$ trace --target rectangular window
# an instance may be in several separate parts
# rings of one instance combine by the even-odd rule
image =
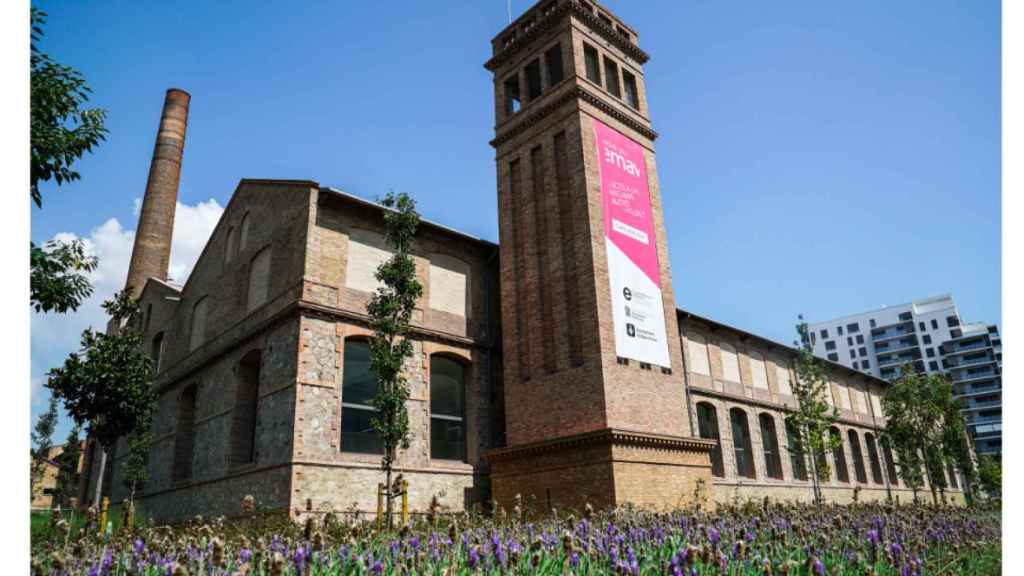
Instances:
[[[871,328],[875,328],[876,326],[876,320],[874,319],[869,319],[869,324]]]
[[[859,368],[859,365],[857,361],[854,361],[852,366],[855,370]]]
[[[912,320],[912,316],[910,312],[904,312],[899,315],[899,321],[903,322],[904,321],[908,321]]]
[[[927,334],[923,336],[923,343],[927,345],[932,343],[932,339],[931,336]]]
[[[858,332],[859,332],[859,323],[849,323],[851,324],[847,324],[846,328],[848,333],[850,334],[854,334]]]
[[[864,337],[861,333],[860,335],[857,335],[856,340],[857,344],[864,344]]]
[[[819,331],[822,339],[827,339],[828,337],[828,333],[827,329],[823,329]]]
[[[619,81],[618,68],[617,64],[613,61],[606,57],[604,59],[604,68],[606,84],[606,88],[608,92],[617,97],[621,98],[621,93]]]
[[[919,330],[923,332],[924,331],[926,330],[926,326],[924,322],[918,322]]]
[[[860,356],[863,357],[867,357],[867,352],[866,347],[860,347],[858,351]]]
[[[832,361],[833,362],[838,362],[839,358],[837,353],[832,353],[828,354],[828,360]]]
[[[959,329],[954,329],[950,331],[950,338],[952,339],[956,339],[962,337],[962,331]]]
[[[931,326],[933,330],[938,329],[939,327],[937,320],[938,319],[932,319],[931,322]]]
[[[870,362],[867,360],[862,360],[861,365],[864,370],[869,370],[870,368]]]
[[[505,80],[504,84],[505,106],[505,111],[507,115],[515,114],[521,109],[522,105],[518,75],[514,75]]]
[[[933,361],[929,362],[929,369],[932,371],[938,371],[938,367],[937,362]]]
[[[837,329],[837,334],[841,336],[842,335],[844,334],[843,327],[841,326],[837,326],[836,331]]]
[[[597,84],[601,84],[601,76],[600,71],[599,58],[597,50],[589,45],[584,44],[584,52],[586,72],[587,79]]]
[[[526,66],[524,71],[526,76],[528,101],[533,101],[541,95],[542,91],[541,64],[539,59],[535,59]]]
[[[851,348],[849,351],[850,357],[852,359],[856,358],[856,350]]]
[[[947,326],[949,327],[953,327],[961,325],[960,324],[958,317],[954,316],[950,316],[946,318],[947,322]]]
[[[633,108],[639,110],[640,107],[637,83],[635,76],[623,69],[623,83],[626,103]]]
[[[934,358],[935,356],[935,349],[930,347],[926,349],[926,356],[930,358]]]
[[[836,349],[836,345],[834,341],[829,341],[825,342],[825,349],[828,350],[834,350]]]
[[[545,52],[545,61],[547,69],[548,81],[549,87],[557,84],[564,79],[564,71],[561,44],[556,44]]]
[[[848,346],[853,346],[854,344],[853,338],[852,337],[848,337],[847,340]]]

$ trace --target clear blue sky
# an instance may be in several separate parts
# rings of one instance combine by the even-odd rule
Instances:
[[[964,319],[1000,322],[1000,4],[994,0],[728,2],[705,0],[605,0],[605,5],[638,30],[641,45],[652,57],[646,69],[649,103],[656,130],[659,172],[677,303],[692,311],[788,343],[797,312],[817,320],[942,293],[953,293]],[[110,138],[79,165],[84,180],[46,194],[44,210],[32,209],[33,240],[45,240],[62,231],[84,235],[111,217],[134,230],[133,200],[142,195],[164,90],[175,85],[193,93],[180,200],[189,206],[213,198],[223,207],[240,178],[309,178],[371,199],[391,189],[412,193],[426,217],[489,240],[497,237],[491,78],[481,64],[489,57],[489,39],[507,23],[504,0],[258,3],[246,2],[37,2],[50,13],[43,49],[83,72],[94,90],[93,102],[109,111]],[[40,343],[33,341],[33,374],[36,370]],[[46,350],[57,361],[69,350]],[[529,5],[516,0],[515,15]]]

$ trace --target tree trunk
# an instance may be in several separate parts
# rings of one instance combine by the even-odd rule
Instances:
[[[385,486],[386,494],[386,526],[389,532],[392,528],[392,488],[391,481],[392,469],[389,457],[389,463],[386,468],[386,482]]]
[[[97,442],[97,446],[99,449],[101,454],[99,471],[98,472],[94,501],[98,511],[102,506],[102,493],[103,481],[105,474],[105,468],[107,456],[107,450]]]

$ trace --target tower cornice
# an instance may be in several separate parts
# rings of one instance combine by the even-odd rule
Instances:
[[[487,61],[484,65],[486,69],[493,72],[529,45],[538,37],[549,30],[565,16],[570,13],[586,23],[589,28],[620,49],[627,55],[641,65],[645,64],[649,59],[649,55],[632,42],[625,38],[613,28],[584,7],[576,0],[569,0],[543,16],[530,30],[521,36],[517,36]]]

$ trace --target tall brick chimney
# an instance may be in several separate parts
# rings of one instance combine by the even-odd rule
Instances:
[[[190,95],[183,90],[172,88],[167,90],[136,233],[126,284],[135,298],[139,296],[148,278],[166,279],[169,267],[172,236],[190,100]]]

